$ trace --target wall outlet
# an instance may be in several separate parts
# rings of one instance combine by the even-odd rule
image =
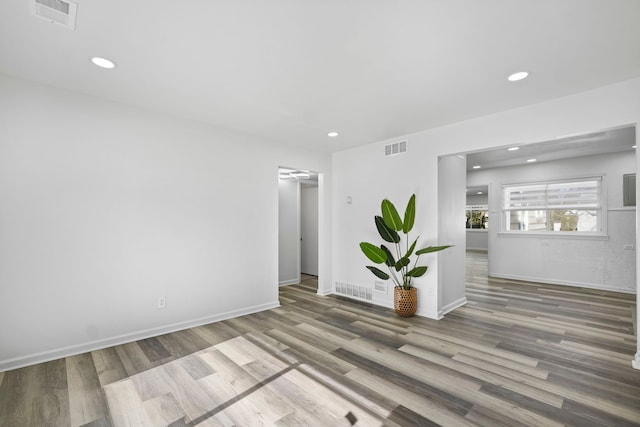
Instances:
[[[625,244],[623,247],[624,250],[634,250],[634,245],[632,244]]]
[[[162,309],[166,308],[166,297],[163,296],[158,298],[157,307],[158,309]]]

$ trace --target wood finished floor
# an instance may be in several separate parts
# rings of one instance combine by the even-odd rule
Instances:
[[[311,278],[298,285],[280,288],[281,308],[7,372],[0,374],[0,426],[254,426],[263,425],[286,426],[468,426],[613,426],[640,425],[640,372],[629,367],[636,348],[633,321],[636,296],[614,293],[486,278],[486,254],[468,253],[467,292],[469,303],[438,322],[422,318],[401,319],[388,310],[331,296],[321,297],[315,294],[316,280]]]

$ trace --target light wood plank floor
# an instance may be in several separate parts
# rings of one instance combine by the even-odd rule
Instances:
[[[633,316],[635,296],[615,293],[486,278],[486,255],[469,252],[467,266],[467,305],[439,320],[397,318],[392,311],[332,296],[316,296],[316,278],[309,278],[299,285],[280,288],[281,308],[12,371],[0,373],[0,426],[315,426],[474,426],[613,426],[640,425],[640,373],[629,366],[635,351]]]

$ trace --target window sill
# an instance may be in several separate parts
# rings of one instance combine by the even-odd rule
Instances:
[[[588,240],[595,240],[602,241],[609,240],[609,236],[604,234],[571,234],[568,232],[563,233],[557,232],[528,232],[498,232],[497,234],[499,238],[505,237],[512,238],[524,238],[565,239]]]
[[[477,229],[464,229],[468,232],[483,233],[487,233],[488,231],[488,229],[479,229],[475,228]]]

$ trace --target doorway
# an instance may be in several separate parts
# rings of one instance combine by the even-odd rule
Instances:
[[[306,170],[287,167],[280,167],[278,172],[279,192],[279,228],[278,232],[279,246],[278,252],[279,262],[279,286],[298,284],[307,279],[312,278],[317,282],[319,260],[318,262],[319,252],[318,232],[319,226],[319,198],[318,173]]]
[[[636,175],[635,126],[627,126],[538,143],[504,147],[467,154],[467,195],[481,185],[488,185],[488,275],[499,278],[601,289],[631,293],[636,290],[636,222],[635,203],[632,207],[624,202],[623,175]],[[598,200],[588,207],[569,201],[571,197],[589,198],[586,183],[595,182],[593,188],[598,188]],[[561,206],[539,204],[552,203],[559,197],[564,198]],[[467,231],[467,248],[471,249],[469,234],[473,231]],[[502,192],[509,192],[509,198],[504,199]],[[579,192],[575,182],[581,183]]]

